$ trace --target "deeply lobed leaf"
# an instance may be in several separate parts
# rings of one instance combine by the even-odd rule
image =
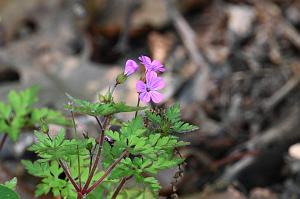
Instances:
[[[141,110],[143,110],[147,107],[139,107],[129,106],[123,103],[116,103],[112,102],[104,103],[91,103],[85,100],[76,99],[71,96],[67,94],[68,98],[73,102],[66,105],[65,104],[65,108],[71,111],[72,111],[93,116],[106,116],[118,113],[125,112],[133,112]]]

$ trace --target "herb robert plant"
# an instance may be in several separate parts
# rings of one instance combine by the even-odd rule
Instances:
[[[97,137],[91,137],[86,134],[84,136],[71,139],[65,138],[65,130],[61,129],[57,136],[51,136],[48,129],[41,132],[36,131],[37,142],[29,149],[36,152],[40,158],[35,163],[24,159],[23,163],[30,174],[43,178],[34,193],[38,196],[52,192],[54,196],[70,199],[95,198],[130,198],[134,197],[157,198],[160,185],[156,178],[158,171],[178,166],[185,160],[176,154],[177,148],[189,144],[178,139],[177,134],[194,131],[197,127],[181,121],[180,106],[176,104],[166,109],[152,109],[147,103],[155,104],[162,102],[163,98],[161,91],[165,86],[164,79],[160,75],[167,70],[158,60],[152,60],[146,56],[139,56],[140,65],[133,60],[126,61],[124,72],[117,76],[113,89],[109,90],[106,95],[102,96],[98,102],[94,103],[84,100],[76,99],[68,95],[71,102],[65,106],[67,110],[95,118],[99,128]],[[136,88],[138,100],[137,106],[129,106],[122,102],[114,101],[113,95],[119,84],[123,84],[133,73],[140,73],[140,78],[136,83]],[[123,122],[116,119],[115,114],[122,112],[136,112],[131,120]],[[74,132],[77,133],[75,120],[73,120]],[[113,130],[111,125],[118,126],[118,130]],[[145,106],[140,106],[140,102],[144,102]]]

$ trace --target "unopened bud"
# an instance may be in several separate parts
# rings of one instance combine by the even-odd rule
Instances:
[[[86,149],[90,151],[93,149],[93,145],[90,141],[86,146]]]
[[[49,128],[48,124],[43,117],[42,119],[41,117],[41,130],[42,132],[47,134],[49,132]]]
[[[127,80],[127,76],[124,74],[122,73],[118,75],[116,79],[116,83],[118,84],[122,84]]]

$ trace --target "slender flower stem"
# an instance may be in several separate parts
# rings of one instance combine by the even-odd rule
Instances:
[[[137,108],[138,106],[139,108],[140,102],[139,94],[138,96],[137,106]],[[135,117],[133,118],[136,118],[138,113],[138,109],[135,113]]]
[[[81,190],[78,186],[74,179],[72,177],[69,171],[69,170],[64,164],[61,160],[58,160],[59,163],[67,177],[70,181],[76,190],[77,192],[81,192]]]
[[[105,130],[102,124],[97,116],[95,116],[95,118],[100,128],[101,132]]]
[[[72,120],[74,131],[75,136],[77,136],[77,130],[76,126],[75,119],[73,111],[71,111]]]
[[[115,162],[110,165],[110,166],[105,172],[102,177],[93,184],[90,188],[85,191],[82,191],[86,194],[90,193],[92,191],[106,178],[117,165],[121,162],[123,158],[127,156],[129,153],[130,152],[126,149]]]
[[[77,151],[78,165],[78,173],[79,185],[80,191],[82,188],[81,173],[80,164],[79,149],[77,144]]]
[[[127,180],[130,180],[128,179],[132,178],[132,176],[127,176],[129,177],[123,177],[118,186],[114,192],[112,198],[110,199],[116,199],[117,196],[125,184]]]
[[[0,151],[1,151],[8,136],[8,134],[4,134],[1,140],[0,147]]]
[[[101,131],[100,134],[98,142],[98,148],[96,156],[94,163],[90,172],[87,180],[84,187],[83,188],[83,192],[85,192],[88,188],[90,184],[95,172],[99,162],[103,145],[104,139],[104,132],[108,123],[109,119],[106,116],[103,126],[98,118],[99,117],[95,117],[99,125]]]
[[[114,85],[114,86],[111,92],[111,94],[112,96],[118,84],[117,81]]]

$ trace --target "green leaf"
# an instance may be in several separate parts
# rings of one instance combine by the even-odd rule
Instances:
[[[142,117],[140,117],[138,116],[131,121],[126,123],[124,123],[124,125],[121,129],[121,134],[125,136],[126,138],[133,137],[137,137],[143,136],[146,130],[144,126],[143,120]]]
[[[115,131],[107,130],[109,131],[105,131],[105,134],[111,138],[116,141],[119,141],[120,139],[120,137],[119,132],[113,132]]]
[[[160,111],[160,113],[150,112],[152,111],[146,111],[145,115],[147,119],[150,123],[148,126],[148,128],[156,132],[156,133],[160,133],[164,135],[168,135],[172,133],[184,133],[193,131],[198,129],[198,127],[181,121],[180,105],[177,103],[170,107],[164,112],[165,111]]]
[[[166,112],[166,116],[167,120],[171,122],[172,124],[172,125],[171,129],[177,133],[179,133],[190,132],[198,129],[198,127],[193,125],[191,125],[182,121],[180,121],[181,119],[180,106],[177,102],[176,104],[168,108]]]
[[[15,190],[17,183],[17,178],[15,177],[11,179],[12,180],[7,181],[2,185],[5,186],[13,190]]]
[[[8,99],[10,104],[14,109],[14,110],[18,110],[22,108],[22,101],[20,97],[17,92],[13,90],[14,91],[10,91],[8,95]]]
[[[49,164],[46,162],[37,162],[39,161],[32,162],[28,160],[22,160],[21,162],[24,166],[28,172],[30,174],[34,176],[42,177],[46,177],[51,175],[51,174],[49,170]]]
[[[125,112],[132,112],[142,110],[146,108],[147,107],[137,107],[129,106],[123,103],[112,103],[114,102],[106,103],[91,103],[87,101],[83,100],[76,99],[71,96],[67,94],[68,98],[72,101],[72,103],[65,105],[65,108],[71,111],[72,111],[93,116],[104,116],[111,115],[116,113]]]
[[[49,192],[51,188],[49,185],[41,183],[42,184],[38,184],[36,188],[35,195],[37,197],[41,196],[41,195],[49,193]]]
[[[1,198],[6,199],[19,199],[19,198],[18,194],[11,189],[5,186],[1,185],[0,186],[0,198],[3,199]]]
[[[134,188],[126,189],[122,189],[122,190],[117,197],[117,199],[157,199],[158,197],[154,194],[147,188],[145,189],[138,188],[132,187]]]
[[[162,120],[160,116],[152,112],[148,111],[146,111],[145,114],[148,119],[153,123],[159,124],[161,121]]]
[[[180,110],[180,105],[178,103],[174,104],[175,105],[169,107],[166,111],[166,116],[170,121],[175,122],[176,122],[180,121],[181,117]]]
[[[180,121],[176,123],[175,123],[172,128],[175,132],[180,133],[184,133],[194,131],[200,129],[197,126],[189,124],[190,123],[185,123],[181,121]]]
[[[146,177],[145,179],[144,177],[144,182],[150,186],[151,190],[155,191],[153,192],[158,192],[161,187],[160,184],[159,184],[157,179],[153,177]]]
[[[55,160],[73,158],[70,156],[77,156],[78,154],[78,150],[80,156],[84,156],[89,154],[88,150],[86,148],[93,140],[91,137],[90,139],[78,140],[74,139],[70,140],[66,140],[65,137],[65,133],[64,129],[61,129],[59,133],[54,137],[50,139],[46,134],[36,131],[35,132],[38,142],[30,147],[29,150],[36,152],[39,156],[45,160]]]
[[[11,129],[10,128],[6,121],[5,120],[1,120],[0,118],[0,134],[3,133],[9,133],[7,132]]]
[[[31,122],[32,124],[41,123],[41,119],[42,119],[49,124],[67,125],[69,125],[72,123],[64,117],[61,112],[56,111],[46,108],[42,108],[40,109],[33,109],[32,113],[31,114]]]
[[[10,124],[10,126],[7,132],[10,138],[14,141],[16,141],[18,139],[20,132],[21,128],[25,125],[25,121],[24,117],[20,116],[15,116]]]
[[[23,127],[29,128],[36,127],[40,126],[41,120],[42,119],[48,123],[58,124],[62,125],[66,125],[71,124],[68,120],[66,120],[60,112],[51,110],[46,108],[38,109],[33,109],[33,104],[37,101],[37,97],[38,87],[34,86],[19,92],[13,90],[9,92],[8,97],[8,105],[0,101],[0,133],[7,133],[11,140],[16,141],[18,138]]]
[[[22,160],[22,163],[30,174],[34,176],[41,177],[43,178],[40,184],[38,184],[36,188],[35,195],[36,197],[40,196],[44,194],[48,194],[50,191],[55,195],[60,194],[60,192],[63,197],[69,196],[68,197],[76,199],[75,189],[72,187],[71,183],[70,183],[64,179],[59,179],[59,176],[63,173],[63,169],[58,165],[57,161],[43,162],[37,161],[33,162],[25,160]]]
[[[8,100],[11,106],[14,110],[16,114],[22,116],[27,114],[34,102],[36,102],[38,98],[37,97],[38,87],[34,86],[19,92],[18,94],[15,90],[9,92],[8,96]]]
[[[10,106],[6,104],[4,104],[4,103],[0,101],[0,119],[3,118],[1,119],[6,119],[8,120],[12,110]]]

